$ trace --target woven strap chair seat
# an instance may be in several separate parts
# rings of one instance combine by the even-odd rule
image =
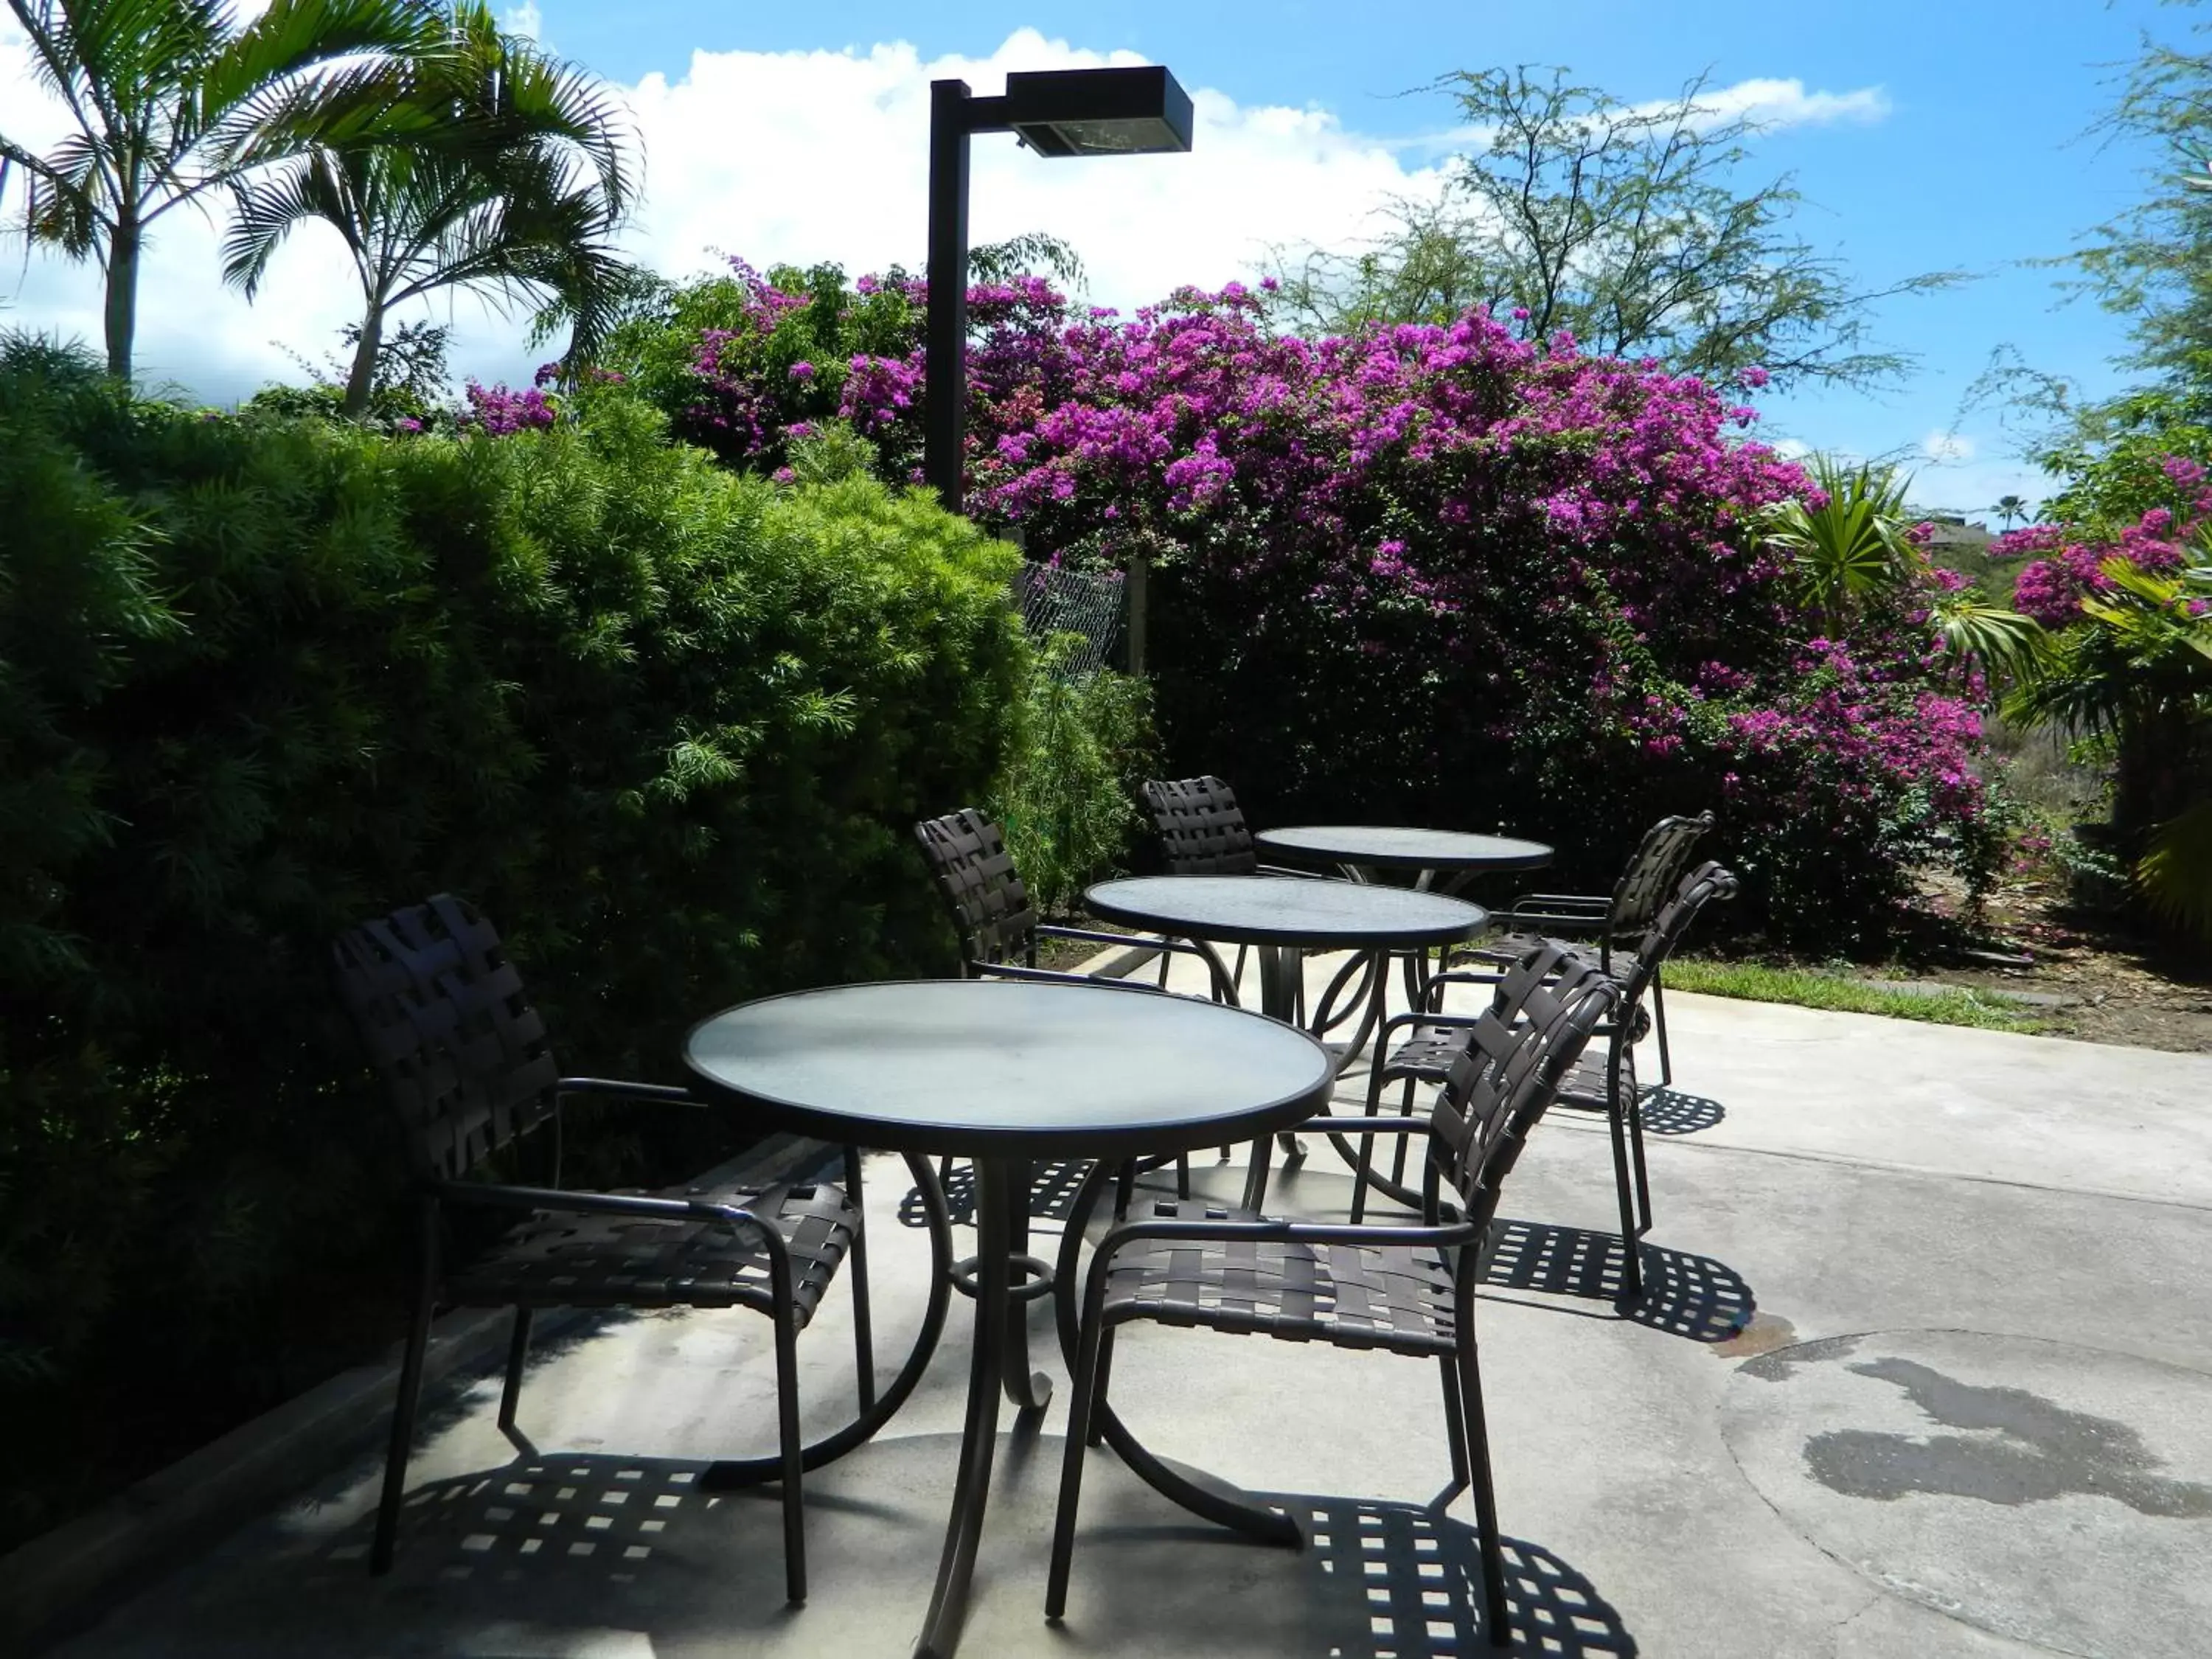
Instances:
[[[1103,1316],[1108,1325],[1136,1319],[1301,1342],[1319,1339],[1339,1347],[1384,1350],[1419,1356],[1452,1353],[1455,1343],[1452,1281],[1440,1252],[1431,1248],[1212,1240],[1158,1239],[1128,1243],[1117,1253],[1109,1275]],[[1250,1222],[1262,1218],[1251,1212],[1158,1201],[1152,1207],[1154,1218]]]
[[[1407,1079],[1426,1083],[1442,1083],[1449,1074],[1455,1060],[1468,1049],[1471,1039],[1469,1027],[1435,1025],[1415,1025],[1405,1041],[1390,1052],[1383,1073],[1391,1079]]]
[[[1610,1097],[1607,1086],[1607,1050],[1601,1045],[1585,1051],[1569,1073],[1554,1103],[1555,1106],[1584,1111],[1604,1112],[1610,1109]],[[1621,1099],[1625,1104],[1639,1097],[1635,1066],[1635,1048],[1623,1044],[1620,1057]]]
[[[1571,929],[1554,929],[1546,933],[1504,933],[1489,934],[1471,944],[1453,948],[1453,959],[1506,964],[1517,961],[1550,939],[1572,939],[1576,936]],[[1609,970],[1615,979],[1626,979],[1634,973],[1638,959],[1635,951],[1617,946],[1609,952]],[[1594,939],[1601,927],[1601,920],[1594,921],[1588,933],[1580,937]]]
[[[768,1253],[757,1230],[743,1225],[547,1211],[535,1212],[471,1262],[447,1276],[447,1297],[457,1305],[554,1307],[681,1306],[719,1308],[743,1305],[773,1312]],[[808,1182],[756,1190],[680,1186],[644,1195],[698,1200],[744,1208],[777,1228],[791,1255],[795,1323],[804,1328],[835,1278],[860,1223],[859,1213],[841,1188],[828,1182]]]

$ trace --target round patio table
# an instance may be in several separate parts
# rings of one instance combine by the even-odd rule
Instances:
[[[1334,864],[1354,883],[1370,883],[1378,872],[1413,872],[1415,890],[1457,895],[1475,878],[1488,873],[1531,871],[1549,866],[1555,850],[1547,844],[1508,836],[1401,826],[1314,825],[1291,827],[1256,834],[1255,843],[1265,853],[1299,865]],[[1404,983],[1409,1007],[1419,1007],[1426,991],[1430,964],[1426,947],[1401,952]],[[1325,1012],[1340,988],[1334,983],[1322,1000]]]
[[[1109,986],[987,980],[850,985],[792,994],[742,1005],[699,1023],[686,1037],[684,1059],[707,1095],[738,1103],[766,1124],[842,1144],[974,1160],[978,1182],[978,1255],[951,1271],[975,1302],[975,1333],[961,1452],[939,1577],[915,1654],[942,1657],[953,1652],[964,1614],[990,1480],[1001,1390],[1024,1411],[1039,1411],[1049,1398],[1049,1379],[1030,1371],[1025,1303],[1052,1290],[1051,1266],[1026,1252],[1029,1168],[1037,1159],[1079,1157],[1114,1162],[1264,1136],[1307,1117],[1328,1097],[1334,1071],[1322,1046],[1300,1031],[1231,1006]],[[1145,1458],[1166,1495],[1188,1499],[1182,1478]]]
[[[1489,914],[1478,905],[1438,893],[1355,883],[1246,876],[1174,876],[1124,878],[1099,883],[1085,891],[1085,907],[1101,918],[1176,937],[1257,946],[1262,1012],[1296,1024],[1303,972],[1303,951],[1358,952],[1346,971],[1391,953],[1462,942],[1487,927]],[[1370,972],[1360,1027],[1341,1052],[1344,1062],[1359,1052],[1381,1015],[1382,974]],[[1346,975],[1340,973],[1316,1012],[1316,1024],[1323,1033],[1333,1025],[1328,1012]]]
[[[1506,836],[1407,827],[1343,825],[1295,826],[1257,833],[1254,840],[1261,851],[1302,864],[1336,864],[1358,880],[1368,879],[1371,872],[1382,869],[1417,872],[1416,886],[1425,890],[1436,886],[1438,875],[1445,878],[1443,891],[1454,891],[1474,876],[1492,872],[1530,871],[1551,864],[1554,848],[1546,844]]]

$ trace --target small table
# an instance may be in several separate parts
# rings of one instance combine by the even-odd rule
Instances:
[[[1085,907],[1101,918],[1173,936],[1258,946],[1262,1012],[1295,1024],[1303,973],[1302,951],[1353,951],[1370,962],[1387,954],[1462,942],[1486,928],[1490,916],[1483,908],[1443,894],[1353,883],[1244,876],[1173,876],[1111,879],[1086,890]],[[1382,975],[1376,972],[1358,1033],[1345,1048],[1345,1060],[1359,1052],[1379,1015]],[[1333,984],[1316,1012],[1316,1024],[1328,1030],[1328,1010],[1339,988]]]
[[[1418,889],[1431,890],[1441,872],[1446,878],[1443,891],[1455,891],[1474,876],[1491,872],[1528,871],[1547,866],[1553,860],[1553,848],[1548,845],[1506,836],[1407,827],[1326,825],[1293,827],[1257,833],[1254,842],[1261,851],[1299,864],[1333,863],[1343,867],[1356,880],[1365,880],[1373,870],[1416,871]]]
[[[1030,1371],[1025,1302],[1051,1291],[1051,1267],[1026,1252],[1028,1168],[1035,1159],[1073,1157],[1115,1161],[1261,1137],[1306,1118],[1328,1098],[1334,1072],[1325,1049],[1304,1033],[1231,1006],[1106,986],[989,981],[951,981],[842,986],[770,998],[728,1010],[695,1026],[685,1042],[685,1060],[708,1096],[737,1103],[766,1123],[833,1142],[975,1161],[978,1189],[978,1257],[954,1270],[975,1296],[975,1334],[961,1453],[943,1555],[916,1659],[944,1659],[954,1650],[965,1610],[993,1465],[1001,1389],[1022,1411],[1040,1411],[1049,1398],[1049,1379]]]

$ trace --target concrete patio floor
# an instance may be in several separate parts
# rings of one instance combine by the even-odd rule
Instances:
[[[1647,1298],[1620,1304],[1607,1139],[1596,1121],[1556,1113],[1534,1138],[1504,1195],[1510,1228],[1481,1307],[1484,1370],[1521,1653],[1668,1656],[2081,1655],[2120,1659],[2212,1652],[2212,1060],[1684,996],[1670,1000],[1678,1088],[1654,1101]],[[216,1654],[672,1659],[731,1655],[904,1655],[921,1626],[941,1541],[967,1372],[969,1305],[958,1300],[935,1364],[916,1397],[875,1443],[808,1480],[811,1601],[786,1608],[773,1492],[710,1499],[690,1489],[705,1461],[772,1449],[772,1389],[765,1322],[745,1313],[605,1317],[545,1345],[529,1375],[520,1419],[543,1455],[521,1460],[494,1427],[495,1382],[450,1388],[424,1431],[394,1573],[372,1582],[364,1565],[374,1458],[332,1472],[62,1648],[73,1659]],[[1244,1543],[1170,1506],[1099,1450],[1089,1464],[1068,1620],[1048,1629],[1041,1613],[1066,1387],[1045,1306],[1035,1307],[1036,1354],[1060,1389],[1041,1425],[1004,1420],[998,1473],[963,1650],[972,1655],[1425,1656],[1483,1652],[1468,1499],[1425,1509],[1449,1474],[1435,1368],[1403,1359],[1137,1326],[1121,1338],[1112,1394],[1129,1426],[1161,1455],[1291,1502],[1311,1540],[1297,1553]],[[922,1302],[926,1236],[902,1218],[904,1165],[879,1157],[868,1165],[879,1355],[903,1353]],[[808,1423],[826,1431],[851,1411],[850,1331],[842,1291],[800,1341]],[[1324,1142],[1273,1188],[1277,1209],[1340,1215],[1350,1182]],[[1238,1171],[1206,1164],[1207,1189],[1233,1194]]]

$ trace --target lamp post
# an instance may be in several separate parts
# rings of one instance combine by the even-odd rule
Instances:
[[[950,511],[963,511],[969,137],[975,133],[1014,131],[1027,148],[1047,158],[1188,151],[1192,144],[1193,110],[1190,100],[1164,66],[1010,73],[1003,96],[978,99],[957,78],[933,82],[928,215],[925,477]]]

